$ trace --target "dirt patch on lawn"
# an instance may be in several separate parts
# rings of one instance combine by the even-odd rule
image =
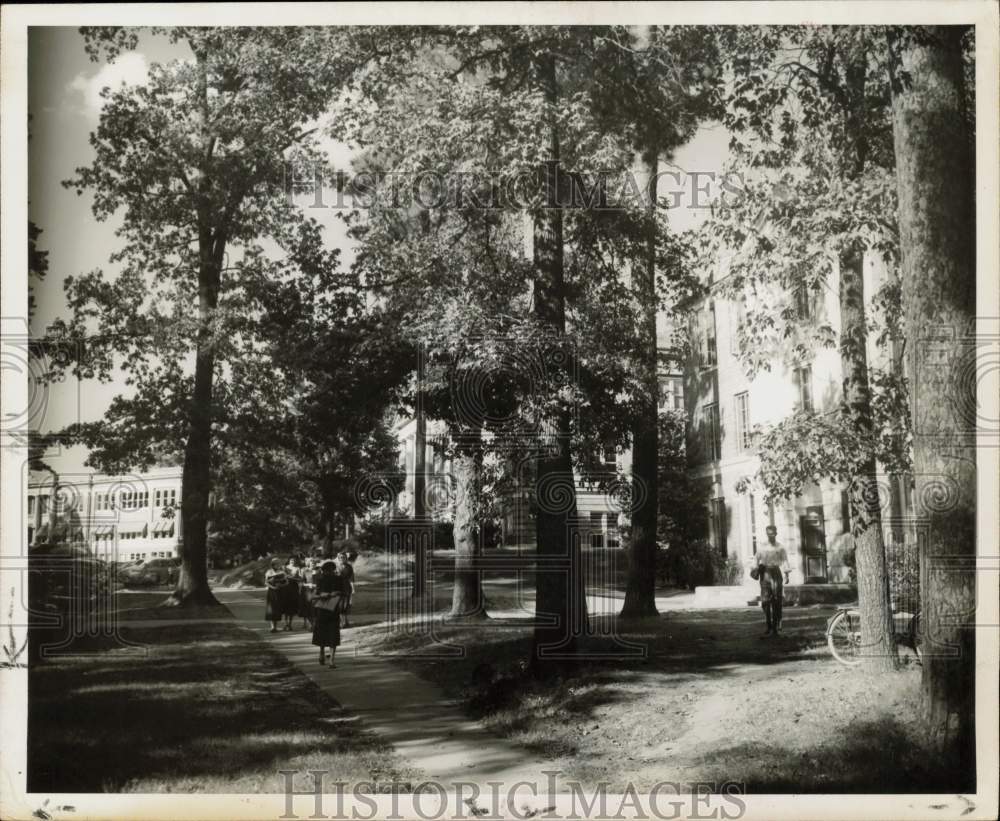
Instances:
[[[463,700],[469,712],[493,731],[547,758],[563,777],[622,790],[628,782],[647,790],[656,783],[737,782],[750,792],[916,792],[959,790],[963,785],[925,756],[920,739],[919,666],[912,662],[893,675],[873,677],[839,664],[825,650],[824,629],[833,607],[797,608],[786,614],[783,638],[763,640],[759,610],[677,611],[583,643],[601,653],[613,647],[641,647],[640,655],[585,660],[545,681],[535,681],[526,671],[531,648],[530,628],[489,624],[440,626],[435,638],[465,647],[465,659],[418,658],[433,648],[425,637],[372,632],[362,643],[398,654],[400,663],[435,681],[450,695]],[[597,627],[615,626],[595,619]]]

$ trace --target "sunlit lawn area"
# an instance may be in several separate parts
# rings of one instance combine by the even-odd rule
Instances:
[[[826,651],[823,632],[831,607],[791,608],[786,613],[783,638],[760,640],[761,618],[758,609],[673,612],[624,631],[617,637],[590,637],[582,645],[596,653],[619,653],[619,658],[593,659],[564,670],[553,681],[536,682],[522,672],[531,648],[530,628],[493,625],[439,625],[436,638],[466,648],[463,659],[418,658],[434,649],[426,636],[371,628],[361,631],[358,639],[368,647],[399,654],[399,663],[440,684],[449,695],[464,699],[468,711],[493,730],[548,758],[565,776],[591,782],[606,781],[621,788],[629,781],[648,790],[655,782],[736,781],[752,792],[920,792],[958,788],[941,767],[924,756],[918,738],[919,666],[910,660],[898,674],[875,679],[836,663]],[[638,657],[626,658],[626,641],[643,649]],[[601,629],[614,629],[608,618],[592,620]]]
[[[328,696],[250,632],[234,623],[190,624],[121,630],[124,638],[140,647],[108,646],[87,656],[49,661],[30,669],[28,788],[34,792],[281,792],[285,785],[278,769],[323,769],[344,780],[378,780],[409,777],[392,752],[382,742],[359,730]]]

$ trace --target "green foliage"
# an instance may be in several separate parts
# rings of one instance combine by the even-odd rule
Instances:
[[[337,121],[337,136],[366,148],[362,170],[396,172],[369,197],[377,206],[347,218],[360,245],[355,270],[386,301],[387,313],[426,357],[425,405],[431,415],[446,421],[459,448],[470,424],[487,428],[486,447],[505,455],[521,447],[544,420],[570,413],[574,464],[587,475],[602,472],[597,456],[608,443],[626,445],[644,387],[627,364],[648,340],[637,339],[636,318],[640,309],[622,274],[647,252],[647,220],[640,197],[613,211],[571,206],[563,209],[566,286],[563,295],[571,331],[558,340],[534,316],[531,260],[525,259],[523,210],[531,218],[548,202],[539,169],[548,158],[550,123],[559,134],[563,180],[591,191],[601,182],[611,192],[627,189],[637,141],[648,140],[666,152],[686,140],[710,105],[712,82],[699,60],[681,57],[711,54],[711,40],[704,31],[679,27],[649,31],[642,45],[626,27],[462,27],[446,30],[401,30],[384,39],[385,60],[359,80],[365,102]],[[664,219],[655,226],[662,298],[669,304],[694,288],[685,244],[670,235]],[[409,191],[417,177],[454,181],[456,173],[465,174],[466,198],[449,196],[440,208],[390,207],[399,190]],[[559,53],[556,102],[546,101],[538,83],[539,64],[555,50]],[[510,182],[515,201],[488,208],[491,181]],[[475,403],[456,406],[456,386],[478,390]],[[569,361],[571,367],[551,367],[556,359]]]
[[[717,567],[715,576],[717,584],[726,586],[733,585],[740,585],[743,581],[744,571],[744,567],[737,554],[731,552]]]
[[[42,250],[38,240],[43,231],[33,222],[29,220],[28,227],[28,277],[29,281],[28,292],[28,316],[31,317],[35,308],[35,301],[32,280],[37,281],[44,278],[48,270],[48,251]]]
[[[898,278],[899,255],[889,79],[885,33],[858,27],[819,27],[726,28],[718,33],[733,81],[724,94],[725,121],[733,132],[731,149],[744,182],[740,197],[724,205],[703,228],[701,250],[708,265],[725,258],[727,275],[720,293],[744,304],[746,319],[739,332],[740,357],[750,378],[778,361],[788,368],[810,360],[815,348],[836,346],[839,333],[820,311],[804,317],[796,309],[796,296],[803,291],[819,307],[838,260],[862,251],[880,256],[890,274],[886,283],[871,299],[869,333],[883,353],[867,376],[871,402],[854,430],[846,409],[844,419],[794,417],[758,433],[756,444],[762,463],[756,481],[772,499],[795,496],[805,484],[826,478],[848,480],[874,455],[891,473],[904,471],[909,467],[911,441],[907,391],[898,350],[902,334]]]
[[[662,566],[663,575],[678,585],[692,590],[699,586],[723,585],[724,586],[742,584],[744,568],[737,555],[733,552],[724,557],[705,539],[696,539],[674,543],[660,553],[659,560]]]
[[[355,538],[362,549],[384,551],[392,548],[389,542],[389,535],[394,526],[405,528],[412,525],[412,518],[404,515],[395,515],[388,522],[381,519],[370,519],[365,521]],[[433,543],[434,549],[454,549],[454,527],[453,522],[439,521],[433,523]]]
[[[682,411],[668,411],[659,415],[658,502],[657,537],[658,541],[670,546],[690,544],[704,536],[707,523],[707,507],[710,491],[709,484],[690,479],[687,472],[686,437],[687,415]]]
[[[110,255],[111,275],[99,270],[65,279],[70,318],[57,320],[47,331],[52,339],[87,339],[86,357],[71,366],[78,376],[109,381],[114,373],[123,373],[128,391],[115,398],[103,421],[74,427],[66,433],[91,448],[90,463],[109,472],[150,466],[158,453],[180,454],[194,419],[210,419],[214,453],[205,454],[199,439],[197,463],[218,462],[225,440],[239,438],[259,418],[270,418],[288,392],[275,373],[264,345],[271,318],[297,300],[312,299],[311,305],[331,318],[344,315],[357,305],[357,296],[338,269],[338,252],[325,249],[320,227],[286,196],[287,164],[324,160],[311,123],[322,115],[347,71],[335,55],[342,33],[331,29],[267,28],[179,28],[142,30],[107,27],[82,30],[92,60],[112,60],[147,36],[163,36],[188,48],[193,58],[150,65],[148,83],[105,91],[105,104],[91,142],[95,158],[63,185],[91,196],[96,219],[120,218],[121,246]],[[190,361],[196,351],[213,359],[209,386],[195,403]]]
[[[793,498],[801,493],[806,485],[824,478],[834,481],[843,481],[853,476],[858,464],[870,450],[871,443],[863,442],[838,415],[817,415],[801,411],[766,429],[756,428],[754,434],[754,442],[760,458],[760,467],[756,478],[743,477],[737,484],[738,492],[748,492],[756,483],[763,487],[765,498],[773,500]]]

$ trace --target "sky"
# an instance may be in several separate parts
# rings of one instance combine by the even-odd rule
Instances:
[[[99,121],[102,87],[145,82],[149,64],[189,57],[185,47],[169,43],[165,37],[142,36],[137,49],[121,56],[112,64],[90,62],[83,48],[83,39],[75,27],[33,27],[29,29],[29,111],[31,115],[29,151],[29,217],[43,231],[39,246],[48,252],[48,275],[34,290],[37,306],[31,333],[39,336],[56,317],[69,318],[62,284],[67,276],[83,274],[99,267],[112,274],[107,258],[120,246],[115,218],[99,223],[91,213],[91,196],[62,187],[61,182],[73,176],[75,169],[94,160],[88,137]],[[121,378],[104,385],[92,379],[82,383],[69,375],[65,382],[50,386],[39,430],[57,430],[72,422],[100,420],[113,397],[127,389]],[[688,145],[681,147],[662,169],[720,174],[727,154],[728,135],[720,125],[702,128]],[[660,196],[672,196],[670,190],[685,190],[680,207],[671,210],[669,220],[678,232],[694,226],[706,216],[706,208],[692,208],[691,179],[668,183]],[[63,473],[82,471],[87,451],[77,446],[49,456],[48,462]],[[344,248],[347,243],[341,224],[332,209],[313,213],[325,227],[329,243]],[[349,163],[350,150],[329,140],[324,146],[339,167]]]

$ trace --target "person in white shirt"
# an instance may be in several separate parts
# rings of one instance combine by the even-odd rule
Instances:
[[[755,560],[758,568],[761,593],[760,598],[765,617],[766,627],[764,637],[780,635],[782,615],[783,586],[788,580],[790,566],[785,548],[776,539],[777,529],[773,524],[766,527],[767,543],[756,553]]]

